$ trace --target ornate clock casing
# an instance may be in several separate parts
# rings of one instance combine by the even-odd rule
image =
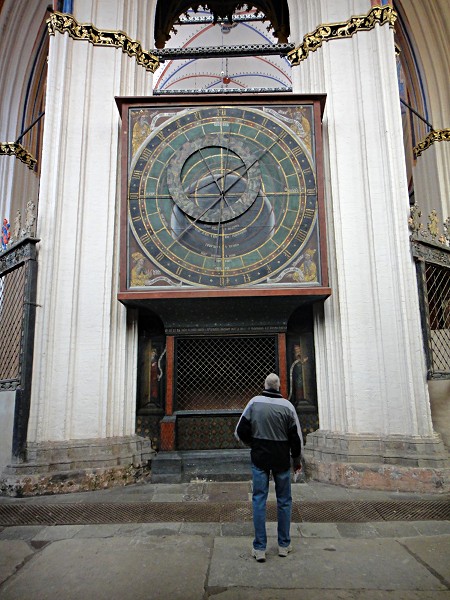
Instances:
[[[118,99],[123,121],[123,182],[121,291],[127,296],[137,294],[141,297],[187,294],[206,295],[214,290],[219,294],[253,295],[257,291],[306,294],[323,292],[327,285],[322,179],[321,119],[325,96],[306,97],[294,96],[264,98],[224,96],[219,98],[197,98],[175,104],[172,98]]]

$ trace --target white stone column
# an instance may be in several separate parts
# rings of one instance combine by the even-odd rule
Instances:
[[[48,447],[57,448],[55,463],[64,462],[64,449],[78,444],[81,465],[90,466],[82,456],[97,443],[101,454],[110,456],[114,465],[114,453],[123,442],[130,457],[134,449],[127,442],[134,437],[135,423],[137,343],[137,318],[133,311],[129,313],[117,300],[119,267],[120,159],[119,137],[120,121],[114,96],[150,94],[153,76],[118,48],[91,45],[86,41],[72,39],[66,34],[57,33],[50,40],[49,66],[38,235],[41,239],[39,254],[38,305],[29,437],[30,454],[49,456]],[[75,17],[79,23],[93,23],[98,29],[121,30],[147,47],[149,40],[138,36],[144,32],[151,32],[152,3],[128,3],[100,0],[75,2]],[[118,446],[112,449],[111,438],[115,438]]]
[[[419,464],[414,455],[426,455],[430,465],[435,452],[439,454],[437,464],[442,465],[442,448],[439,438],[434,434],[431,421],[415,271],[410,251],[408,224],[409,207],[402,140],[402,132],[392,30],[387,25],[377,26],[373,30],[358,33],[349,39],[330,40],[293,70],[294,91],[303,93],[326,92],[327,98],[324,121],[325,175],[325,200],[327,216],[330,281],[333,292],[322,308],[316,311],[315,335],[320,431],[309,438],[309,456],[323,461],[352,462],[390,462],[415,466]],[[346,20],[356,14],[367,14],[369,2],[302,2],[295,42],[301,43],[304,34],[315,30],[318,25]],[[322,477],[339,477],[328,470]]]

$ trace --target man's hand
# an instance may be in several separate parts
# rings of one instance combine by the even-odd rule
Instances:
[[[293,459],[293,469],[295,473],[300,473],[302,469],[302,466],[300,458],[296,459]]]

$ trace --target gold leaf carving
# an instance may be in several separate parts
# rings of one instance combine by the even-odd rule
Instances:
[[[75,40],[84,40],[94,45],[109,46],[119,48],[130,57],[134,57],[139,65],[143,66],[147,70],[153,72],[159,67],[159,59],[154,55],[149,52],[144,50],[139,42],[128,37],[124,32],[120,31],[99,30],[91,24],[79,24],[72,15],[60,13],[55,11],[47,21],[49,35],[55,35],[55,32],[66,33]]]
[[[414,154],[416,158],[420,156],[424,150],[428,149],[434,142],[446,141],[450,141],[450,128],[445,129],[437,130],[431,130],[424,140],[414,147]]]
[[[12,142],[0,142],[0,155],[9,155],[14,156],[20,160],[25,164],[33,171],[38,161],[28,152],[25,149],[20,143]]]
[[[367,31],[373,29],[377,24],[382,25],[387,24],[392,28],[398,15],[393,8],[389,6],[383,7],[374,7],[367,15],[353,16],[348,21],[329,24],[323,24],[317,27],[315,31],[304,36],[302,45],[288,53],[287,57],[293,66],[297,65],[308,57],[309,53],[315,51],[322,46],[322,42],[337,39],[348,38],[360,31]]]

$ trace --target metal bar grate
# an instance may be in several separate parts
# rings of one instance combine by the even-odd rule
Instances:
[[[0,505],[0,526],[87,524],[130,523],[175,522],[246,522],[252,521],[252,507],[250,501],[216,502],[207,502],[201,501],[169,502],[154,502],[59,504],[10,504]],[[445,501],[424,500],[418,501],[341,501],[293,502],[292,522],[344,522],[407,521],[430,520],[450,520],[450,503]],[[268,501],[267,506],[267,521],[276,521],[277,515],[276,501]]]
[[[426,263],[425,269],[426,291],[430,336],[431,369],[433,373],[450,373],[450,269],[440,265],[431,263]]]
[[[20,380],[21,345],[22,345],[24,300],[26,265],[22,264],[14,270],[7,273],[0,278],[0,328],[3,338],[0,347],[0,381]]]
[[[177,366],[176,399],[176,410],[231,410],[242,409],[250,398],[262,390],[265,378],[269,373],[277,370],[277,349],[275,336],[257,336],[253,337],[221,337],[199,338],[181,338],[177,340],[176,355]]]

